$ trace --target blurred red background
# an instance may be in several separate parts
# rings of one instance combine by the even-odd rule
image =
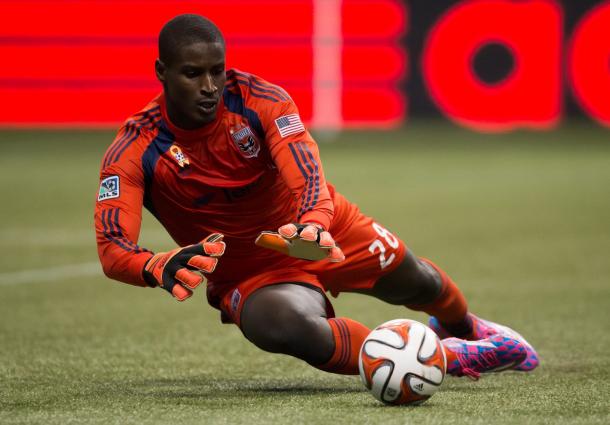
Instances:
[[[179,13],[200,13],[215,21],[227,37],[227,66],[253,73],[285,88],[295,100],[305,121],[315,128],[373,127],[390,128],[402,125],[409,117],[442,116],[464,126],[485,131],[503,131],[518,128],[551,129],[567,115],[584,116],[606,126],[610,125],[610,13],[610,1],[508,0],[438,0],[431,2],[384,0],[297,0],[238,1],[104,0],[78,1],[72,0],[0,1],[0,127],[114,127],[161,90],[153,72],[157,35],[164,22]]]
[[[404,116],[404,98],[398,85],[405,71],[405,55],[397,40],[405,31],[406,13],[399,2],[389,0],[329,2],[316,12],[313,1],[298,0],[240,1],[22,1],[2,2],[2,23],[0,27],[0,54],[4,61],[0,70],[1,124],[46,124],[115,125],[140,108],[161,89],[152,69],[157,54],[156,37],[165,22],[179,13],[197,13],[209,17],[222,29],[227,41],[227,66],[253,73],[283,87],[292,95],[306,121],[325,120],[329,126],[391,126],[399,124]],[[340,97],[333,117],[316,117],[316,97]],[[325,64],[336,60],[340,56],[338,69],[327,70]],[[314,69],[317,65],[323,77],[315,79]],[[325,21],[316,28],[316,19]]]

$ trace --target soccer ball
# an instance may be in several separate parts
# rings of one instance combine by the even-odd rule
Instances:
[[[444,378],[446,371],[446,357],[439,338],[432,329],[419,322],[407,319],[397,319],[382,324],[373,330],[366,338],[361,348],[359,358],[359,369],[361,378],[364,384],[374,397],[385,403],[398,405],[422,403],[434,394],[439,388]]]

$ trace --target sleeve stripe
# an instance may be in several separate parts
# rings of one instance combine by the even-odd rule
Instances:
[[[229,77],[234,77],[236,81],[240,82],[245,83],[252,89],[256,89],[261,92],[271,94],[283,101],[288,100],[288,96],[278,87],[262,81],[256,79],[253,75],[245,73],[238,72],[233,69],[233,75]]]
[[[110,241],[114,243],[126,251],[131,252],[134,250],[130,248],[129,248],[124,245],[118,240],[111,235],[111,234],[108,230],[108,226],[106,222],[107,218],[106,216],[107,216],[106,212],[110,212],[110,210],[105,210],[103,211],[102,212],[102,222],[104,229],[104,236]]]
[[[129,246],[129,244],[125,244],[122,238],[117,238],[117,232],[112,225],[110,218],[114,209],[110,210],[107,210],[107,214],[105,219],[105,223],[104,227],[111,229],[107,232],[104,233],[107,239],[119,246],[123,249],[129,252],[133,252],[134,251],[133,247]]]
[[[314,196],[313,205],[317,204],[318,199],[319,195],[320,184],[319,167],[317,162],[316,161],[314,156],[306,144],[301,142],[300,145],[304,148],[308,155],[315,168],[315,176],[314,174],[315,182],[315,191]]]
[[[314,170],[311,165],[307,161],[307,159],[303,151],[302,142],[295,143],[296,144],[301,157],[306,166],[309,171],[308,177],[306,178],[307,182],[307,195],[306,202],[302,205],[298,215],[299,219],[306,211],[310,210],[310,207],[313,200],[312,195],[313,188],[315,177]]]
[[[255,87],[252,81],[246,81],[236,77],[234,81],[227,85],[226,87],[230,89],[235,87],[239,85],[247,86],[250,90],[250,95],[255,97],[262,98],[269,100],[273,102],[278,102],[283,99],[277,97],[275,93],[270,90],[263,89],[261,88]],[[256,93],[260,91],[262,93]]]
[[[288,145],[295,160],[305,180],[307,181],[308,177],[306,172],[301,163],[294,147],[294,143],[289,143]],[[300,202],[302,206],[305,202],[305,191],[303,191]],[[299,210],[298,219],[302,215],[300,211]]]
[[[159,109],[155,107],[156,112],[145,111],[144,116],[138,120],[134,121],[135,134],[132,135],[129,140],[123,143],[122,147],[118,149],[116,153],[108,165],[118,161],[123,152],[135,141],[140,134],[140,129],[144,127],[149,127],[153,125],[161,119],[161,113]]]
[[[132,249],[136,251],[136,253],[146,252],[147,250],[140,247],[135,243],[128,239],[123,233],[120,226],[119,221],[119,209],[115,207],[114,212],[115,210],[115,215],[113,223],[110,223],[114,226],[116,226],[117,231],[121,241],[122,241],[132,248]]]
[[[104,158],[103,165],[104,168],[108,166],[110,159],[123,142],[129,137],[130,137],[133,131],[133,127],[129,126],[120,138],[110,146]]]
[[[290,97],[286,91],[281,87],[267,82],[254,75],[250,75],[254,83],[255,84],[261,87],[265,87],[275,92],[283,101],[290,100]]]
[[[253,90],[250,90],[250,95],[254,97],[269,100],[275,103],[279,101],[279,99],[269,96],[255,93]],[[232,89],[240,84],[236,82],[234,83],[229,84],[225,87],[228,89]]]
[[[138,120],[134,121],[128,121],[128,124],[126,126],[127,130],[123,134],[121,138],[114,142],[108,150],[104,158],[104,167],[108,166],[111,162],[111,158],[115,156],[115,154],[120,148],[122,146],[126,139],[130,137],[135,129],[134,128],[137,124]],[[133,125],[134,122],[136,125]]]
[[[123,143],[122,147],[118,150],[114,156],[114,158],[107,165],[117,162],[123,152],[130,146],[133,141],[137,139],[140,134],[139,128],[135,128],[135,132],[134,133],[127,141]]]
[[[104,236],[110,241],[114,243],[126,251],[137,253],[147,252],[147,250],[141,248],[124,236],[119,224],[119,209],[117,208],[107,210],[103,210],[101,214],[101,220],[104,230]],[[112,218],[113,213],[114,213],[114,217]]]
[[[314,169],[313,176],[310,176],[310,186],[312,186],[314,190],[313,199],[306,205],[304,205],[303,211],[301,215],[314,208],[318,201],[319,194],[320,188],[320,184],[319,167],[312,153],[304,142],[299,142],[298,146],[301,153],[304,156],[306,152],[309,159],[313,165]]]
[[[114,218],[110,223],[111,231],[122,241],[128,246],[135,250],[139,251],[141,249],[137,245],[125,237],[121,229],[119,222],[119,208],[116,208],[110,211],[114,211]]]
[[[289,143],[288,145],[295,160],[305,180],[307,188],[306,192],[304,191],[301,197],[301,206],[298,215],[299,220],[301,216],[314,208],[317,203],[319,196],[320,183],[319,170],[319,166],[310,150],[304,142],[299,142],[295,143]],[[295,144],[297,146],[298,152],[295,148]]]
[[[153,125],[161,119],[160,107],[158,105],[157,107],[141,112],[141,116],[136,119],[129,120],[127,123],[127,129],[120,138],[113,143],[108,149],[103,162],[103,167],[106,167],[117,161],[126,148],[136,139],[139,134],[139,130],[143,127]]]
[[[297,154],[293,143],[289,143],[288,145],[295,160],[304,178],[306,179],[308,178],[307,174],[302,165],[298,157],[298,154]]]

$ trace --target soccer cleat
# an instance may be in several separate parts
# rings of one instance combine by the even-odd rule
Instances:
[[[445,350],[447,361],[447,373],[453,376],[467,376],[475,380],[479,378],[481,373],[499,372],[504,370],[511,369],[525,360],[527,354],[524,344],[520,341],[501,334],[497,334],[484,339],[474,341],[470,341],[457,338],[447,338],[442,340],[442,344]]]
[[[473,340],[482,340],[496,334],[502,334],[519,341],[525,348],[527,355],[523,362],[515,365],[514,370],[523,371],[531,371],[539,365],[539,359],[537,353],[530,343],[527,342],[519,333],[508,327],[489,321],[482,319],[471,313],[467,314],[472,320],[473,328],[473,332],[472,336],[466,339]],[[431,316],[429,322],[429,327],[433,329],[441,339],[447,338],[452,336],[441,326],[437,318]]]

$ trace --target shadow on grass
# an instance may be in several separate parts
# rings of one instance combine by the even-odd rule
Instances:
[[[229,400],[238,398],[242,401],[249,399],[276,399],[280,397],[292,398],[296,397],[311,397],[365,393],[365,389],[356,381],[352,384],[339,382],[334,385],[319,384],[314,381],[307,383],[295,383],[280,379],[224,379],[201,377],[190,377],[186,378],[158,378],[127,382],[101,382],[92,389],[92,393],[107,393],[110,388],[115,395],[121,397],[142,397],[165,400],[170,399],[177,400],[182,398],[191,400],[196,399],[211,401]]]
[[[211,409],[219,409],[238,404],[244,406],[254,402],[259,405],[293,404],[303,407],[310,405],[317,407],[327,403],[334,408],[347,409],[354,407],[377,410],[390,408],[395,409],[416,409],[421,412],[438,409],[439,403],[433,398],[418,406],[400,406],[386,405],[374,399],[356,378],[351,382],[341,378],[329,385],[328,380],[308,380],[308,382],[293,383],[285,379],[271,379],[257,380],[248,378],[240,379],[215,379],[203,377],[191,377],[182,379],[148,379],[132,383],[126,387],[121,397],[126,396],[151,399],[156,402],[160,400],[172,400],[173,404],[190,404],[194,401]],[[476,393],[484,390],[473,386],[454,390],[459,392]]]
[[[149,378],[93,380],[68,383],[60,385],[45,383],[27,382],[6,400],[0,400],[0,410],[13,411],[48,411],[70,405],[72,409],[77,406],[114,406],[136,406],[140,409],[166,403],[183,408],[194,407],[216,411],[241,406],[246,409],[255,406],[272,408],[280,405],[298,409],[323,408],[345,411],[365,408],[375,412],[388,407],[374,399],[357,378],[326,376],[300,378],[271,378],[256,376],[225,379],[212,375],[201,375],[169,378]],[[489,382],[485,386],[463,381],[452,381],[441,390],[451,398],[457,396],[469,397],[486,392],[498,393],[503,390],[502,385]],[[392,408],[415,409],[421,412],[435,409],[442,404],[439,398],[433,398],[420,406],[388,406]]]
[[[93,382],[87,394],[93,398],[104,394],[122,398],[129,397],[159,400],[172,400],[179,403],[180,398],[190,403],[194,400],[214,402],[230,401],[239,398],[241,402],[286,399],[298,399],[302,401],[309,398],[314,399],[321,397],[345,398],[362,397],[368,400],[370,396],[358,378],[351,380],[343,378],[333,379],[308,379],[298,382],[291,379],[249,377],[225,379],[212,376],[192,376],[181,378],[156,378],[128,381]],[[483,382],[476,382],[452,379],[442,387],[442,392],[448,394],[459,394],[474,395],[484,392],[501,392],[505,389],[502,383],[487,379]],[[371,407],[384,406],[370,397]],[[435,403],[428,401],[423,406],[431,406]]]

